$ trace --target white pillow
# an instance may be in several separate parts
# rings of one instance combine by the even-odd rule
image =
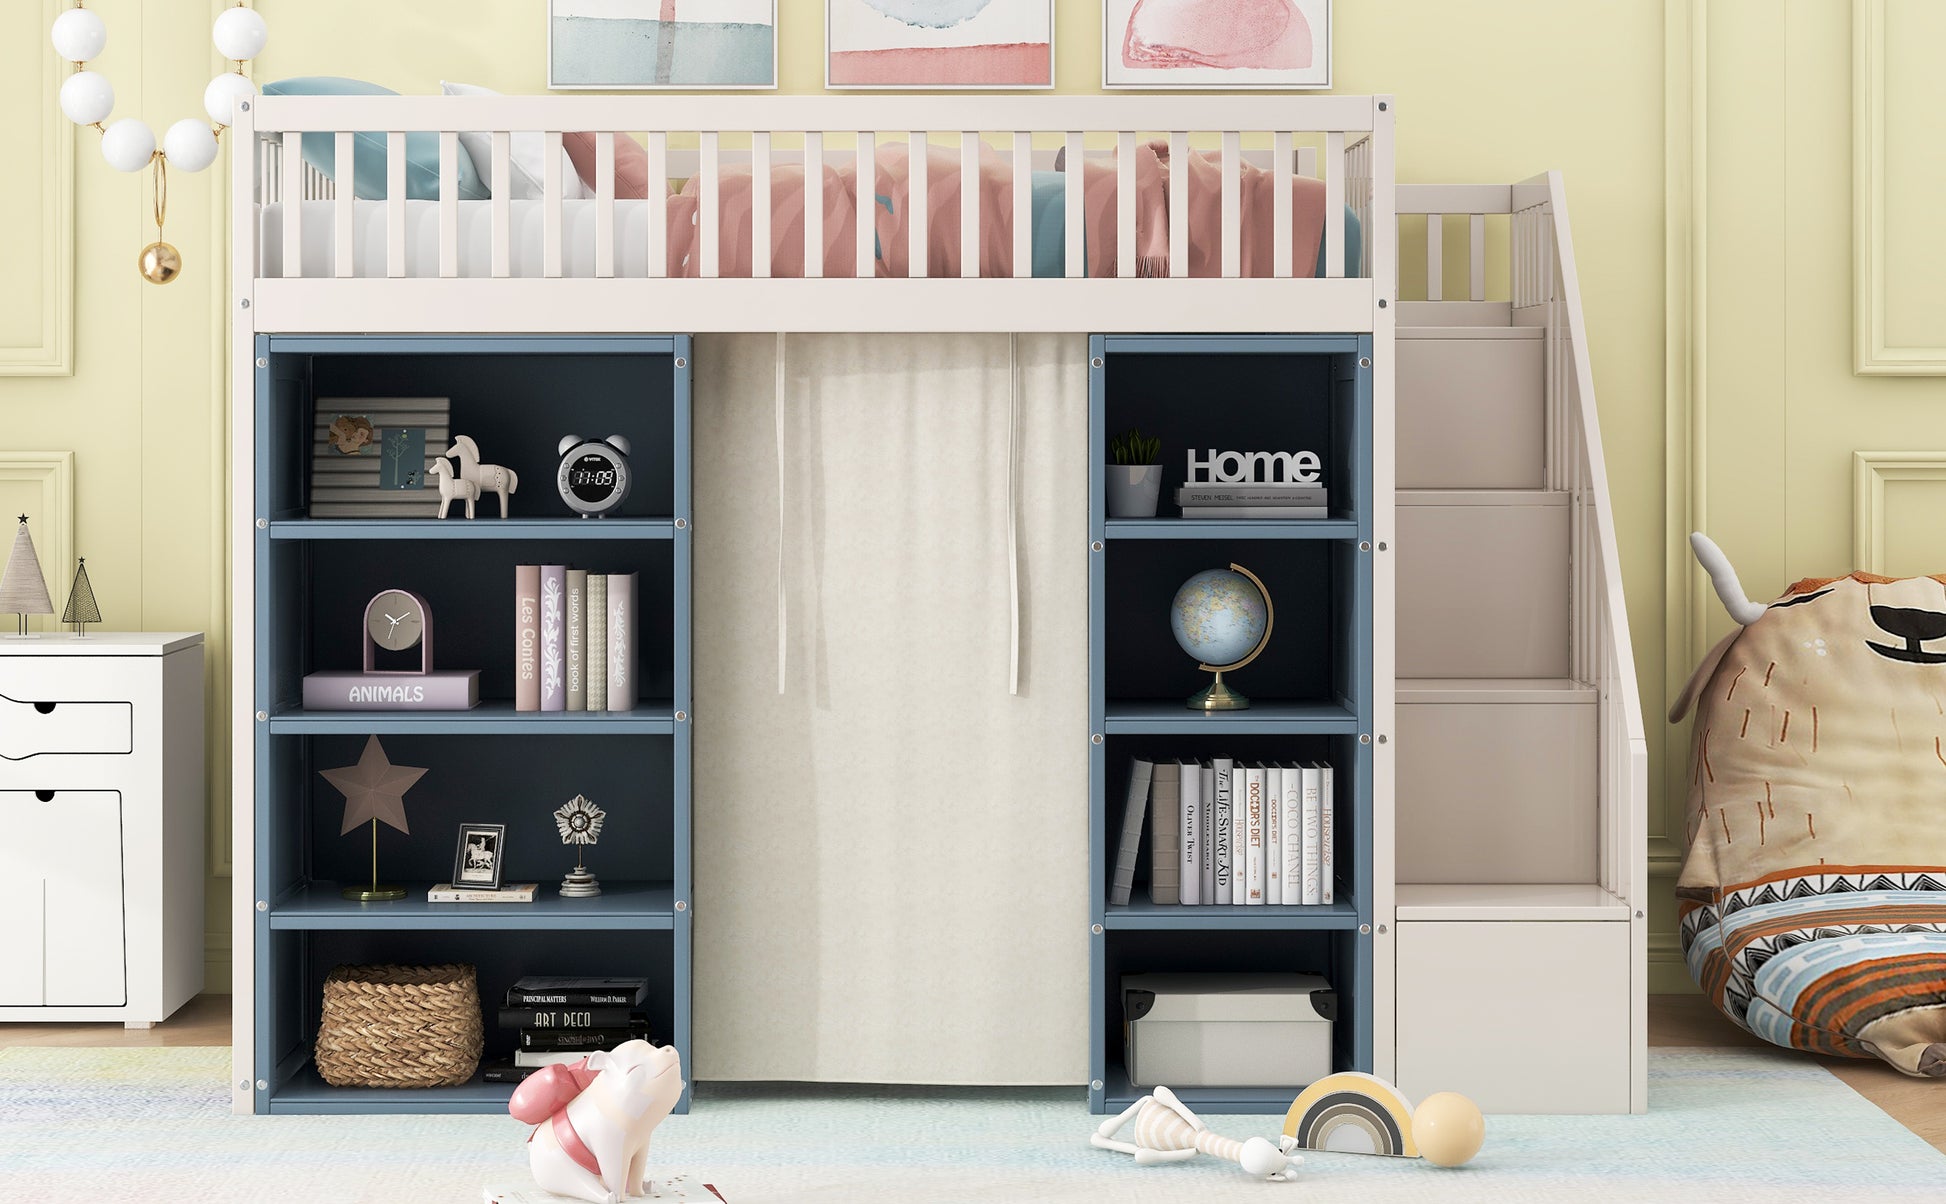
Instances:
[[[512,133],[510,141],[509,168],[510,199],[538,199],[544,196],[545,174],[545,142],[541,133]],[[482,180],[491,189],[492,143],[490,134],[461,132],[458,137]],[[594,195],[582,182],[571,161],[563,149],[561,167],[562,195],[564,199],[584,199]],[[489,88],[442,80],[442,93],[449,96],[497,96],[501,94]]]

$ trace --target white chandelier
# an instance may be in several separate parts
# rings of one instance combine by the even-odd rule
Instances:
[[[240,4],[221,13],[213,22],[212,39],[218,52],[235,64],[234,70],[217,75],[204,90],[203,101],[209,122],[191,116],[169,126],[158,143],[153,129],[140,118],[127,117],[105,125],[114,107],[114,91],[106,76],[85,67],[104,50],[108,34],[101,17],[78,1],[55,19],[50,33],[55,51],[75,67],[58,92],[63,114],[76,123],[100,131],[102,154],[112,168],[129,173],[152,167],[153,209],[158,238],[139,252],[138,268],[150,283],[167,284],[182,272],[179,251],[161,238],[167,209],[167,168],[172,165],[184,171],[199,172],[216,160],[219,135],[231,124],[233,105],[257,94],[243,66],[261,52],[269,36],[263,16]]]

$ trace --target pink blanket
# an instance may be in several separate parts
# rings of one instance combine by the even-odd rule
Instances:
[[[1137,276],[1169,275],[1169,152],[1166,140],[1138,146],[1134,163]],[[876,275],[901,277],[909,274],[910,162],[906,145],[877,148],[873,211],[877,242]],[[929,146],[927,160],[927,276],[961,276],[961,156],[956,149]],[[1005,278],[1013,274],[1013,169],[1011,159],[983,146],[979,170],[980,276]],[[1221,276],[1221,161],[1209,152],[1190,152],[1187,167],[1188,276]],[[1085,161],[1083,196],[1088,276],[1110,278],[1119,274],[1117,174],[1113,157]],[[802,277],[804,261],[805,168],[792,164],[771,167],[771,275]],[[1250,278],[1272,276],[1275,174],[1247,163],[1240,166],[1241,274]],[[724,168],[719,175],[719,276],[751,276],[753,171],[746,165]],[[847,165],[823,168],[823,271],[826,276],[855,276],[856,168]],[[1323,228],[1324,186],[1320,180],[1292,177],[1292,276],[1311,276]],[[700,274],[699,232],[695,222],[701,183],[693,177],[669,202],[668,274],[694,277]]]

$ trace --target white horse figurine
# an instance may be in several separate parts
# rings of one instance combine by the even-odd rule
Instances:
[[[1260,1136],[1240,1141],[1213,1133],[1168,1087],[1157,1086],[1151,1095],[1142,1097],[1121,1114],[1104,1122],[1090,1138],[1092,1146],[1131,1154],[1139,1166],[1190,1159],[1201,1153],[1238,1163],[1249,1174],[1275,1179],[1285,1178],[1288,1170],[1302,1162],[1302,1157],[1284,1152]],[[1135,1142],[1118,1141],[1117,1134],[1133,1120]]]
[[[475,504],[481,494],[476,483],[454,477],[452,466],[442,457],[434,460],[432,469],[440,495],[439,518],[444,519],[447,515],[450,503],[456,499],[464,501],[467,519],[475,518]]]
[[[507,517],[509,496],[517,491],[518,479],[516,472],[498,465],[481,463],[477,446],[469,436],[455,435],[451,446],[441,456],[455,458],[459,461],[458,477],[474,484],[482,497],[487,493],[495,493],[500,500],[501,517]]]

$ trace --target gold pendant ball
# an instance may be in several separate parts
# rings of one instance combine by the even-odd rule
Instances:
[[[138,266],[142,276],[152,284],[167,284],[179,276],[182,269],[182,259],[176,248],[167,242],[158,241],[143,247],[138,259]]]

